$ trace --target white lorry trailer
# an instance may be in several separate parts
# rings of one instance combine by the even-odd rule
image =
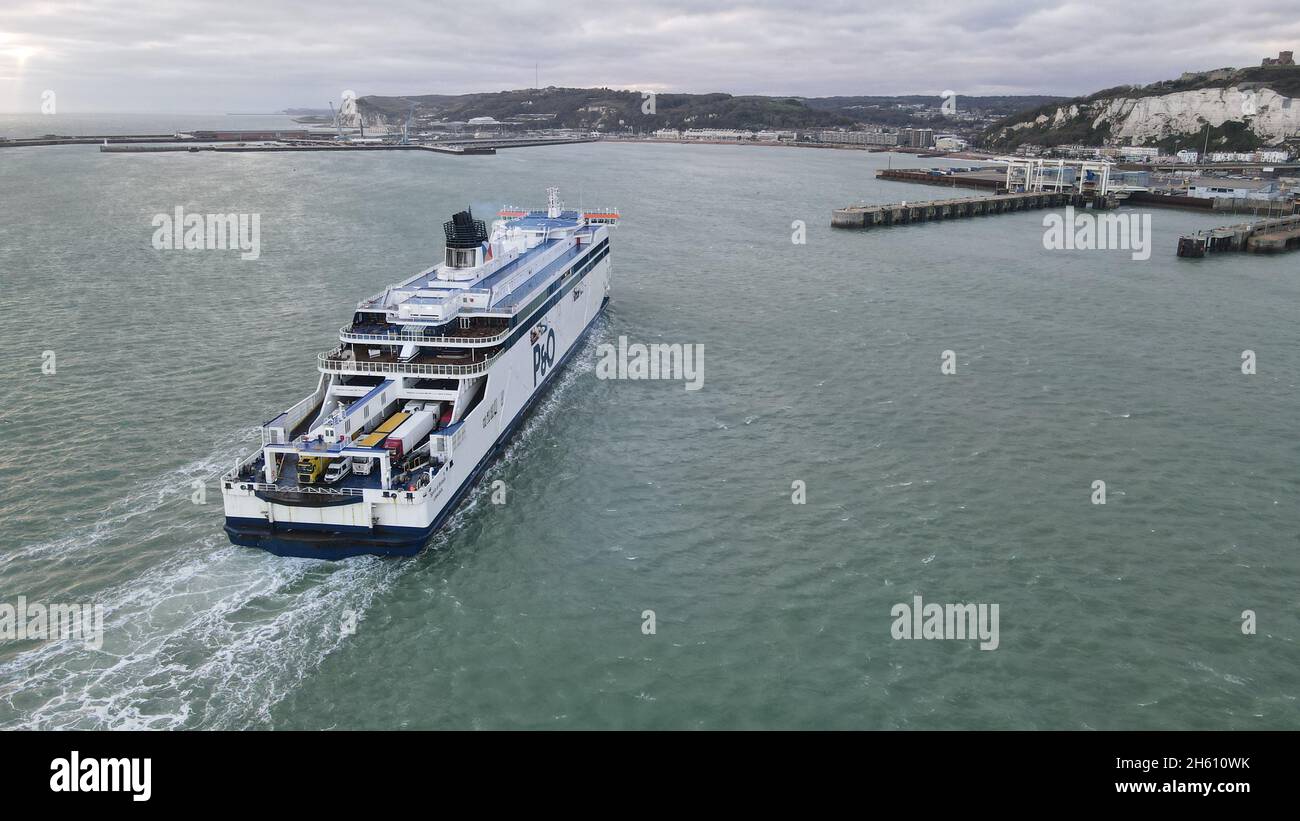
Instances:
[[[399,427],[389,434],[384,443],[384,447],[390,450],[394,459],[399,459],[405,454],[418,447],[432,431],[437,418],[436,410],[420,410],[412,413]]]

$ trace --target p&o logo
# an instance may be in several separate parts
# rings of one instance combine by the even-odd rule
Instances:
[[[555,364],[556,346],[556,338],[554,330],[544,325],[539,325],[531,331],[533,358],[534,387],[540,381]]]

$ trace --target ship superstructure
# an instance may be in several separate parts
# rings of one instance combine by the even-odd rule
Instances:
[[[266,549],[276,554],[334,559],[360,554],[411,555],[418,552],[456,506],[513,431],[540,390],[563,365],[608,300],[610,285],[609,226],[620,218],[616,210],[585,212],[566,210],[551,187],[546,210],[503,209],[490,230],[467,209],[445,223],[445,260],[359,303],[350,323],[339,331],[339,346],[317,357],[319,384],[314,392],[263,425],[261,447],[222,479],[227,532],[234,543]]]

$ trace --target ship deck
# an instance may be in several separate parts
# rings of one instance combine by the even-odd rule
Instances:
[[[467,283],[457,283],[439,279],[436,267],[422,272],[399,286],[400,290],[421,289],[435,290],[440,289],[452,290],[486,291],[516,271],[518,267],[546,250],[555,246],[560,240],[549,239],[528,250],[478,281]],[[437,297],[410,297],[407,301],[438,301]]]
[[[590,250],[590,244],[569,249],[539,271],[492,306],[490,310],[502,312],[513,312],[537,295],[541,285],[570,263]]]
[[[451,366],[458,365],[470,365],[480,363],[491,357],[492,354],[480,354],[479,349],[467,349],[469,355],[461,356],[431,355],[422,352],[409,359],[404,359],[396,354],[382,352],[375,356],[368,356],[368,343],[348,343],[353,345],[357,362],[364,363],[439,365]]]
[[[349,490],[382,489],[379,466],[377,462],[369,475],[350,473],[345,477],[333,483],[327,483],[322,480],[307,486],[316,490]],[[280,474],[273,486],[279,491],[300,491],[304,488],[297,482],[297,467],[298,457],[294,455],[285,455],[281,464]],[[393,489],[404,488],[408,481],[400,481],[396,475],[391,485]]]
[[[443,337],[451,339],[464,339],[471,340],[495,336],[507,328],[503,325],[499,327],[457,327],[445,329],[433,328],[434,332],[425,334],[430,337]],[[400,325],[381,323],[356,323],[347,328],[348,333],[364,335],[391,336],[410,332],[403,329]],[[408,340],[396,339],[389,343],[380,341],[376,344],[399,344]]]
[[[485,277],[474,285],[475,289],[487,291],[499,284],[516,272],[521,265],[553,248],[558,244],[559,240],[548,239],[523,253],[505,265]]]
[[[573,236],[582,237],[589,242],[570,249],[556,260],[549,263],[505,297],[486,309],[490,312],[502,312],[512,310],[527,299],[538,285],[565,263],[586,252],[595,236],[595,227],[586,226],[562,239],[546,239],[475,283],[456,283],[438,279],[436,267],[424,271],[397,286],[394,290],[434,290],[476,292],[488,292],[518,271],[519,267]],[[564,218],[554,219],[543,216],[530,216],[510,221],[512,225],[516,225],[530,231],[554,230],[574,227],[574,220]],[[412,295],[391,304],[384,304],[382,295],[360,305],[364,309],[392,308],[402,303],[433,304],[443,301],[444,297]]]

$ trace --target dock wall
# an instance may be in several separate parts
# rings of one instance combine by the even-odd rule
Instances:
[[[1177,251],[1178,257],[1200,258],[1212,253],[1234,252],[1275,253],[1300,249],[1300,214],[1296,214],[1207,230],[1179,237]]]
[[[1064,192],[1031,192],[978,197],[891,204],[851,206],[833,211],[831,226],[836,228],[857,229],[944,220],[1071,205],[1091,205],[1078,195]]]
[[[906,169],[886,169],[876,172],[877,179],[923,184],[954,188],[959,187],[996,191],[1002,184],[1002,180],[989,177],[972,176],[964,174],[938,175],[929,174],[926,170]]]

